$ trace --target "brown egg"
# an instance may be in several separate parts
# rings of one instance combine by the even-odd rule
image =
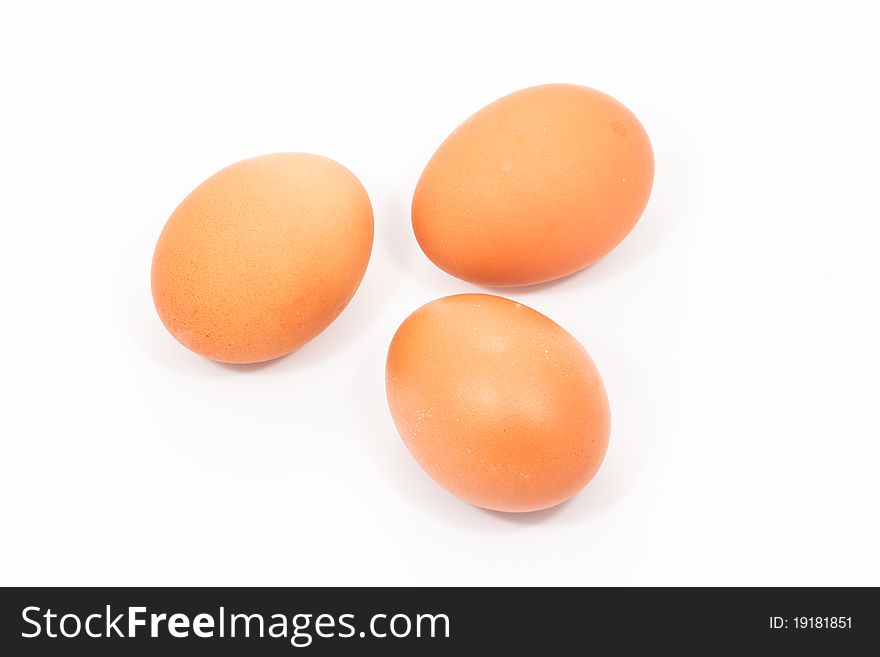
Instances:
[[[609,438],[609,405],[601,377],[587,352],[573,336],[539,312],[508,299],[484,294],[463,294],[438,299],[418,309],[401,324],[393,339],[387,356],[386,383],[387,397],[395,425],[413,456],[432,478],[449,491],[474,505],[500,511],[521,512],[545,509],[569,499],[591,480],[604,458]]]
[[[619,102],[599,91],[570,84],[554,84],[525,89],[497,100],[473,115],[447,138],[429,162],[416,186],[412,206],[412,223],[417,240],[428,257],[440,268],[462,279],[489,286],[529,285],[563,277],[593,264],[619,243],[633,228],[646,206],[653,182],[653,153],[647,134],[635,116]]]
[[[328,158],[302,153],[281,153],[249,159],[229,166],[203,182],[178,206],[167,222],[156,245],[152,268],[152,292],[157,311],[170,333],[187,348],[206,357],[227,363],[251,363],[272,359],[290,353],[320,333],[340,314],[356,291],[367,267],[373,240],[373,213],[367,193],[356,177],[344,167]]]

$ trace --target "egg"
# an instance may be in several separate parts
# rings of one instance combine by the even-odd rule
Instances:
[[[214,360],[229,363],[252,363],[273,359],[292,352],[324,330],[346,306],[357,289],[366,270],[373,242],[373,213],[367,193],[356,177],[342,165],[324,157],[302,153],[280,153],[243,160],[224,169],[204,181],[181,202],[167,221],[155,247],[151,277],[153,298],[160,318],[172,336],[191,351]]]
[[[590,266],[614,248],[633,228],[645,209],[653,185],[654,163],[651,143],[639,120],[622,104],[600,91],[572,84],[551,84],[524,89],[497,100],[474,114],[450,135],[431,158],[418,181],[412,201],[412,226],[422,250],[437,266],[460,279],[488,286],[520,286],[555,280]]]
[[[588,353],[572,335],[538,311],[505,298],[483,294],[462,294],[438,299],[419,308],[404,321],[392,339],[386,361],[386,393],[393,421],[409,451],[428,474],[446,490],[478,507],[507,512],[527,512],[552,507],[572,497],[590,481],[602,462],[608,445],[610,424],[609,405],[602,379]]]

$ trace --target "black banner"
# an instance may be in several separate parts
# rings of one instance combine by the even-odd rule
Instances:
[[[288,654],[335,655],[354,654],[413,655],[469,654],[474,650],[490,650],[492,654],[590,654],[599,646],[623,655],[650,647],[674,654],[715,654],[720,649],[750,651],[796,651],[800,654],[859,654],[878,647],[880,612],[876,589],[709,589],[582,589],[519,588],[501,589],[419,588],[405,589],[377,588],[212,588],[190,589],[146,588],[28,588],[2,590],[0,655],[109,655]]]

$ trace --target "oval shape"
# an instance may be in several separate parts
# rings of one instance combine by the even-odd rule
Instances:
[[[653,182],[653,153],[648,136],[636,117],[618,101],[596,90],[569,84],[551,84],[522,90],[495,101],[469,118],[446,139],[426,166],[415,190],[412,206],[412,227],[423,251],[438,267],[463,280],[490,286],[519,286],[544,282],[565,276],[591,265],[617,245],[635,225],[646,206]]]
[[[213,360],[230,363],[252,363],[273,359],[290,353],[320,333],[340,314],[358,288],[367,266],[373,241],[373,213],[367,193],[356,177],[342,165],[321,156],[301,153],[278,153],[237,162],[210,177],[185,198],[169,218],[156,245],[152,266],[152,293],[158,313],[169,332],[188,349]]]
[[[499,511],[522,512],[548,508],[569,499],[591,480],[604,458],[609,439],[610,415],[606,391],[593,361],[578,341],[555,322],[526,306],[501,297],[482,294],[463,294],[438,299],[418,309],[401,324],[389,348],[386,369],[386,396],[397,429],[415,459],[435,481],[455,495],[475,505]]]

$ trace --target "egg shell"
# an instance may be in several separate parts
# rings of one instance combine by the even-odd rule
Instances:
[[[440,268],[461,279],[489,286],[518,286],[539,283],[563,277],[591,265],[615,247],[634,227],[646,206],[653,185],[654,163],[651,143],[639,120],[622,104],[600,91],[572,84],[551,84],[524,89],[499,99],[471,116],[444,141],[427,165],[418,182],[412,202],[412,226],[423,252]]]
[[[369,260],[373,237],[373,214],[368,195],[356,177],[342,165],[321,156],[301,153],[279,153],[240,161],[211,176],[186,197],[169,218],[156,245],[152,267],[152,293],[159,316],[171,334],[187,348],[210,359],[230,363],[252,363],[273,359],[294,351],[326,328],[344,309],[360,284]]]
[[[445,489],[474,505],[498,511],[525,512],[549,508],[572,497],[593,478],[607,451],[610,427],[609,402],[600,376],[588,353],[575,338],[550,319],[528,307],[505,298],[482,294],[463,294],[438,299],[414,311],[395,332],[387,357],[386,393],[393,420],[409,451],[426,472]]]

